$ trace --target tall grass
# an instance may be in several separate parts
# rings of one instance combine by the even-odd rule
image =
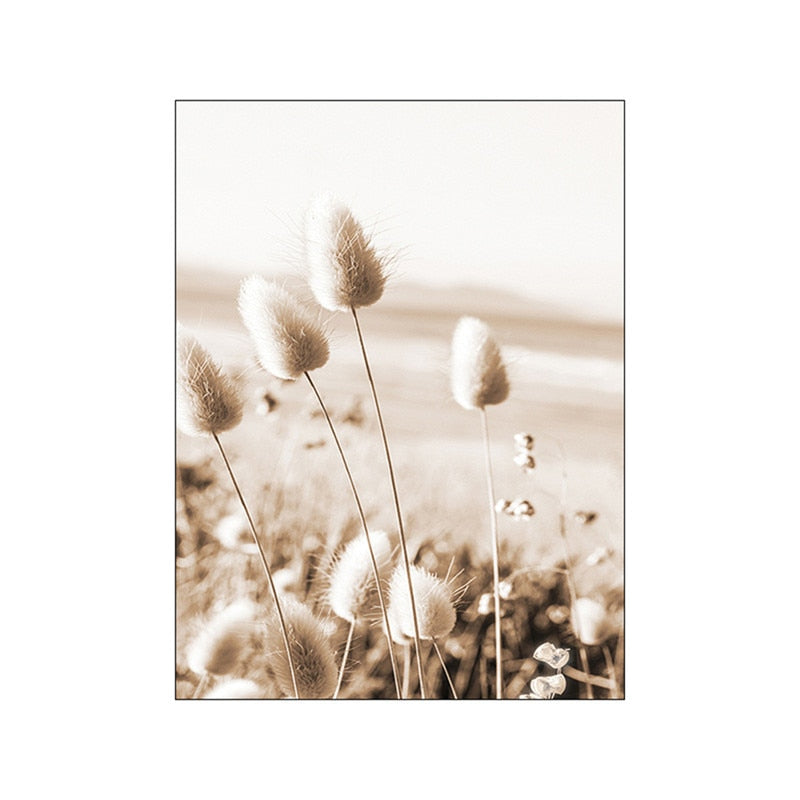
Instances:
[[[509,384],[504,363],[499,348],[486,324],[475,318],[465,317],[460,320],[453,335],[452,352],[452,391],[457,402],[466,409],[476,409],[480,411],[485,460],[486,479],[488,493],[492,556],[495,631],[496,699],[503,699],[502,631],[499,589],[499,544],[489,431],[486,406],[500,404],[508,398]]]
[[[386,262],[378,253],[363,228],[345,205],[328,194],[315,198],[307,213],[304,242],[310,287],[321,306],[331,311],[349,311],[352,315],[378,423],[387,466],[408,589],[421,697],[426,698],[422,665],[421,640],[406,536],[389,445],[378,396],[357,312],[358,308],[372,305],[382,297],[386,281]]]
[[[254,275],[242,282],[237,305],[260,366],[281,383],[270,386],[271,405],[257,435],[273,448],[270,473],[248,470],[247,493],[259,497],[260,522],[257,526],[220,434],[231,432],[251,413],[243,389],[253,376],[247,369],[237,376],[225,372],[192,336],[178,331],[178,427],[190,436],[213,442],[254,544],[243,548],[218,467],[205,455],[179,464],[178,641],[179,696],[215,698],[293,697],[301,699],[409,696],[467,698],[624,696],[621,581],[608,556],[572,552],[567,535],[569,515],[564,451],[560,463],[533,455],[533,436],[518,440],[515,463],[526,471],[561,468],[562,486],[558,501],[557,551],[552,548],[530,563],[530,551],[501,534],[501,523],[539,526],[532,502],[498,500],[487,409],[508,399],[510,386],[500,345],[482,320],[462,317],[452,334],[450,390],[459,406],[480,412],[474,438],[483,444],[483,480],[488,511],[488,564],[476,537],[452,535],[458,524],[471,531],[478,517],[457,505],[465,497],[471,503],[481,467],[466,471],[463,492],[454,492],[444,470],[421,453],[395,464],[358,310],[378,303],[387,285],[387,260],[347,207],[327,195],[313,202],[304,228],[304,253],[310,290],[323,310],[346,313],[352,320],[378,436],[370,437],[370,423],[352,422],[324,397],[312,375],[336,359],[322,312],[312,311],[282,286]],[[307,383],[320,423],[301,418],[281,405],[295,381]],[[274,611],[263,621],[251,603],[259,599],[258,561],[266,576]],[[355,511],[343,514],[340,492],[330,473],[332,459],[343,467]],[[427,536],[417,533],[411,548],[405,519],[440,520]],[[227,601],[229,608],[249,608],[245,619],[230,611],[214,616],[214,609]],[[424,492],[406,492],[402,511],[398,487],[405,472],[404,487],[424,486]],[[586,574],[608,571],[608,582],[587,582]],[[391,514],[396,529],[384,534],[384,514]],[[269,531],[269,559],[257,528]],[[569,662],[570,648],[580,653],[580,670]],[[388,488],[373,465],[384,460]],[[240,447],[253,451],[260,444],[240,438]],[[327,440],[310,432],[318,424],[326,428]],[[394,647],[403,648],[402,678]],[[461,588],[453,591],[451,573],[459,576]],[[579,521],[590,532],[591,514]]]

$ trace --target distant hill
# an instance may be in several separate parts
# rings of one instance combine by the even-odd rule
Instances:
[[[396,280],[390,282],[378,306],[363,311],[385,334],[395,331],[406,334],[447,336],[460,316],[476,316],[486,321],[505,343],[617,358],[622,359],[623,327],[610,323],[581,320],[558,308],[505,290],[482,286],[430,286]],[[220,321],[238,320],[236,301],[240,281],[244,275],[230,272],[181,268],[176,272],[176,300],[178,317],[188,319],[194,316],[212,317]],[[267,276],[280,281],[308,303],[314,301],[306,284],[300,276],[287,274],[282,276]],[[341,324],[334,318],[334,326]]]

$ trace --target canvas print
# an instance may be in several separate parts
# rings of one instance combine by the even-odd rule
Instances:
[[[175,104],[175,476],[175,695],[176,699],[431,700],[619,700],[625,698],[624,579],[624,104],[622,100],[408,101],[177,100]]]

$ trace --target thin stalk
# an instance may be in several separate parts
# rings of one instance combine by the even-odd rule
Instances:
[[[192,695],[192,699],[202,698],[202,694],[205,690],[209,684],[211,679],[209,673],[204,672],[194,691]]]
[[[493,586],[495,621],[496,678],[496,699],[503,699],[502,637],[501,632],[501,614],[499,590],[499,546],[491,461],[487,413],[485,407],[480,409],[484,444],[492,540],[493,580]]]
[[[317,399],[326,420],[340,456],[355,501],[366,539],[374,576],[376,583],[381,610],[383,617],[391,664],[392,672],[398,699],[402,698],[401,694],[388,613],[380,578],[378,565],[374,552],[364,511],[344,452],[330,416],[324,403],[309,373],[306,370],[305,375]]]
[[[574,615],[575,615],[577,595],[570,566],[571,557],[567,541],[566,532],[566,520],[563,507],[559,516],[559,529],[565,560],[565,574],[570,595],[571,603],[570,618],[573,630],[578,640],[578,648],[582,666],[585,673],[589,674],[589,665],[586,650],[578,635],[578,627],[575,622]],[[585,683],[587,699],[594,699],[593,689],[591,683]]]
[[[432,640],[433,646],[442,667],[454,699],[458,699],[458,696],[444,661],[437,642],[435,638]]]
[[[333,695],[333,699],[337,699],[343,680],[344,672],[352,641],[352,639],[355,627],[355,619],[350,624],[350,625],[341,664],[336,689]]]
[[[408,697],[410,689],[410,674],[411,646],[410,642],[406,642],[403,646],[403,669],[402,692],[403,699],[404,698]]]
[[[297,685],[294,662],[292,656],[288,633],[277,589],[274,583],[271,571],[258,536],[250,513],[235,477],[232,468],[219,439],[216,433],[212,433],[226,466],[230,477],[246,516],[266,574],[271,592],[274,600],[288,660],[295,697],[299,700],[299,693]]]
[[[423,676],[422,664],[421,645],[415,599],[412,585],[411,570],[398,495],[394,471],[376,389],[372,374],[355,306],[350,308],[352,313],[368,380],[378,421],[390,479],[402,552],[406,573],[410,599],[414,629],[414,638],[416,649],[416,657],[421,699],[426,699]]]
[[[611,691],[612,699],[619,699],[619,691],[615,665],[608,647],[605,643],[602,646],[603,653],[609,677],[613,683],[613,688]]]

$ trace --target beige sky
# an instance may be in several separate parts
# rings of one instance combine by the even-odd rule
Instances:
[[[400,251],[396,278],[437,284],[462,283],[508,288],[583,316],[621,322],[623,312],[623,108],[620,102],[179,102],[177,116],[177,238],[179,267],[207,267],[269,274],[298,268],[298,224],[312,195],[329,189],[346,202],[366,225],[375,227],[378,243]]]

